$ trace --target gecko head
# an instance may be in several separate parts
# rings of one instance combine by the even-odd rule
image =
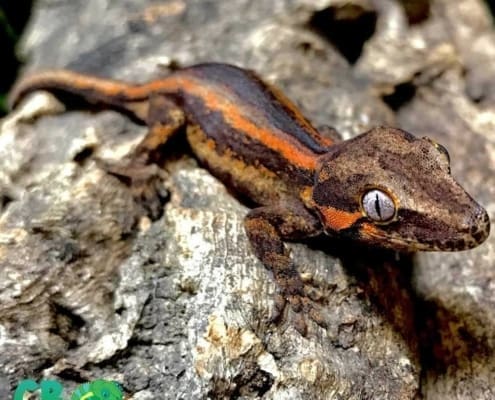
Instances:
[[[352,139],[336,145],[334,149],[320,158],[312,195],[312,199],[327,233],[350,237],[371,244],[406,251],[428,250],[451,251],[470,249],[482,243],[489,235],[490,223],[486,211],[455,181],[450,172],[450,162],[447,149],[428,138],[417,138],[406,132],[398,129],[379,127]]]

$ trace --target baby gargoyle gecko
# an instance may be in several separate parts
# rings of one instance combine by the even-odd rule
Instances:
[[[377,127],[350,140],[342,141],[324,131],[319,132],[281,92],[265,83],[253,72],[226,64],[206,63],[178,70],[163,79],[136,85],[84,75],[66,70],[41,72],[24,78],[15,86],[10,98],[13,108],[27,94],[36,90],[48,90],[55,94],[75,96],[87,104],[118,110],[149,127],[149,131],[121,171],[132,180],[134,174],[141,175],[152,162],[151,154],[163,150],[163,146],[175,133],[185,132],[192,151],[202,164],[230,188],[251,200],[257,207],[250,210],[244,220],[245,229],[255,255],[272,274],[278,288],[275,304],[275,314],[278,319],[288,310],[293,324],[302,335],[307,331],[306,315],[321,326],[325,325],[320,308],[310,299],[309,291],[284,245],[284,241],[295,241],[323,234],[333,237],[348,238],[367,244],[408,252],[421,250],[453,251],[469,249],[481,244],[488,237],[490,224],[487,212],[451,177],[448,151],[442,146],[429,138],[418,138],[402,130],[388,127]]]

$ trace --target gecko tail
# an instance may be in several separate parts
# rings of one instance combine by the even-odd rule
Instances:
[[[17,82],[12,89],[7,99],[9,110],[15,109],[26,96],[36,91],[47,91],[62,99],[66,105],[81,104],[110,109],[114,109],[127,114],[141,121],[146,120],[149,93],[144,89],[144,85],[133,85],[119,81],[100,78],[62,69],[63,70],[49,70],[26,75]]]

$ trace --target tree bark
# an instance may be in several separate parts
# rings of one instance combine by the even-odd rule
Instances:
[[[481,247],[469,252],[422,254],[413,257],[327,241],[290,245],[294,259],[322,296],[329,325],[326,330],[311,324],[308,336],[302,338],[291,325],[272,323],[274,285],[266,270],[252,254],[241,222],[248,209],[193,159],[184,142],[178,139],[165,166],[170,197],[161,219],[153,222],[143,217],[126,187],[97,167],[94,158],[121,159],[146,131],[116,112],[71,111],[32,119],[33,115],[61,111],[53,98],[40,94],[2,122],[0,137],[0,187],[4,206],[0,221],[0,398],[10,398],[19,380],[52,378],[63,383],[66,397],[80,383],[100,378],[121,381],[128,399],[441,399],[495,399],[495,279],[493,234]],[[107,0],[39,0],[20,52],[29,56],[28,70],[61,67],[137,83],[163,75],[170,67],[205,61],[224,61],[257,70],[260,75],[282,88],[317,126],[332,124],[346,139],[377,125],[395,125],[420,136],[430,136],[450,149],[453,175],[494,215],[495,182],[494,133],[495,123],[495,36],[490,11],[481,0],[394,1],[390,0],[272,0],[121,2]]]

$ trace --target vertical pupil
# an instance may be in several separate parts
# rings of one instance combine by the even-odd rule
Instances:
[[[380,219],[382,219],[380,204],[380,201],[379,196],[380,195],[376,194],[375,201],[375,209]]]

